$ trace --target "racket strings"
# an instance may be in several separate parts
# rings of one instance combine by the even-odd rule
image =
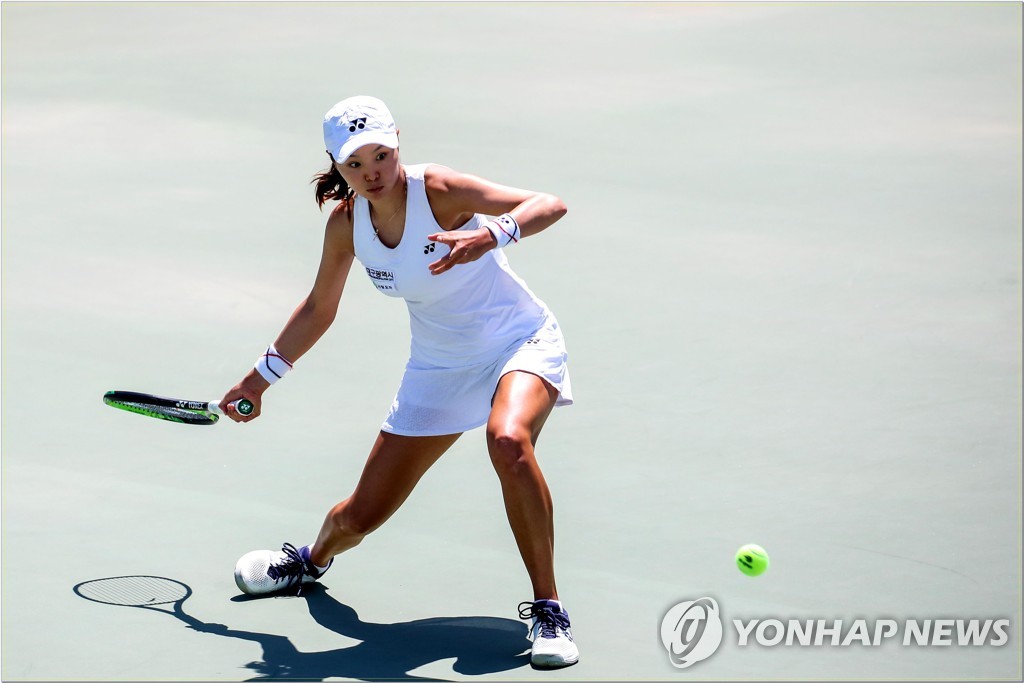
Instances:
[[[75,587],[75,592],[86,599],[107,604],[125,606],[142,606],[172,603],[183,599],[189,595],[190,591],[185,585],[170,579],[148,576],[127,576],[101,579],[85,582]]]
[[[139,412],[143,412],[148,414],[157,415],[168,417],[178,417],[184,419],[197,416],[196,412],[173,407],[155,406],[144,404],[127,402],[123,404],[128,406]]]

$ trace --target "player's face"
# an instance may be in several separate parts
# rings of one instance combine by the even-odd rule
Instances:
[[[400,181],[400,168],[398,150],[381,145],[370,144],[359,148],[343,162],[334,164],[349,186],[358,194],[372,200],[385,196],[397,186]]]

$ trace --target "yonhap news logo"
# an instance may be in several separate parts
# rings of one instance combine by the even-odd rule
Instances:
[[[661,629],[661,636],[663,644],[668,651],[670,661],[676,668],[686,668],[709,657],[718,649],[723,637],[723,627],[717,602],[713,598],[704,597],[696,600],[680,603],[671,608],[662,620]]]
[[[764,647],[880,647],[891,643],[909,647],[1002,647],[1010,641],[1011,626],[1009,618],[965,619],[944,618],[936,619],[867,619],[759,618],[722,620],[718,602],[709,596],[694,600],[684,601],[672,606],[662,618],[660,632],[661,640],[673,667],[684,669],[710,657],[728,636],[732,645],[742,648],[754,645]]]
[[[1003,646],[1009,639],[1009,619],[911,619],[900,621],[892,619],[878,619],[873,621],[865,619],[844,620],[840,619],[768,619],[732,620],[737,633],[737,646],[755,644],[767,647],[783,646],[833,646],[846,647],[854,645],[876,647],[892,642],[899,642],[904,646]]]

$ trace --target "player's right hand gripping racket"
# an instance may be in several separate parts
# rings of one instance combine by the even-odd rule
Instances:
[[[151,417],[184,424],[205,425],[215,424],[224,412],[216,401],[203,402],[162,397],[146,393],[114,390],[106,392],[103,398],[104,403],[115,408]],[[241,415],[250,415],[254,409],[253,403],[245,398],[232,403]]]

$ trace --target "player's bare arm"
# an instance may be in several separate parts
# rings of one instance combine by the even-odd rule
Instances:
[[[311,291],[294,311],[272,346],[289,364],[295,362],[316,343],[333,323],[354,257],[351,214],[346,204],[339,204],[332,212],[326,227],[321,262]],[[226,415],[237,422],[246,422],[260,416],[262,395],[271,384],[254,368],[219,402],[224,406]],[[240,398],[248,399],[255,407],[248,415],[242,415],[229,404]]]
[[[554,223],[567,213],[567,208],[561,199],[550,194],[501,185],[474,175],[461,173],[443,166],[431,166],[425,177],[428,198],[438,222],[447,232],[430,235],[429,239],[448,245],[451,251],[429,267],[434,275],[443,273],[459,263],[475,261],[492,248],[512,244],[521,238],[537,234]],[[506,229],[499,225],[468,231],[454,231],[477,213],[495,216],[506,214],[513,218],[516,228]]]

